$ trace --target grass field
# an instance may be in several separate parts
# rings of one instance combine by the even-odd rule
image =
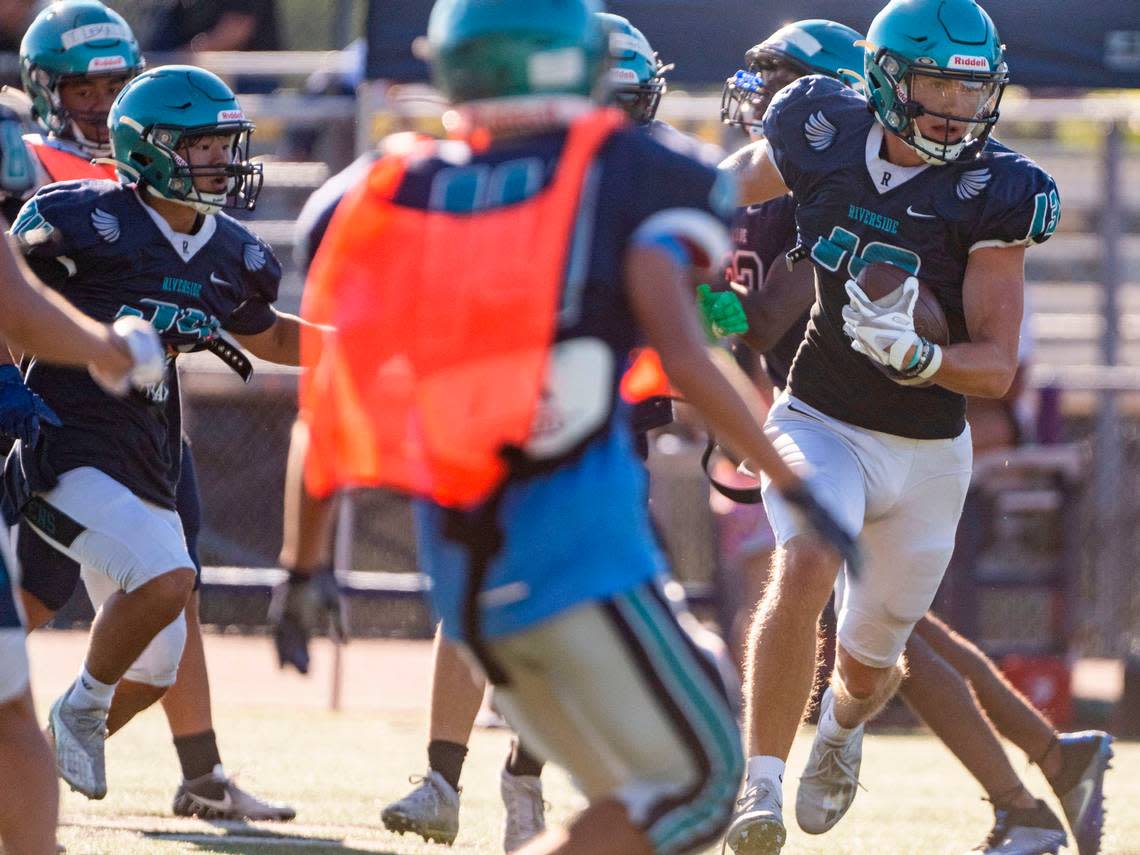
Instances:
[[[294,824],[217,824],[172,818],[169,805],[179,774],[163,716],[150,710],[108,744],[109,795],[103,802],[90,802],[69,792],[64,796],[61,840],[72,855],[164,855],[175,853],[250,853],[254,855],[295,855],[299,853],[445,853],[444,848],[385,832],[378,820],[380,806],[406,793],[408,775],[423,771],[425,720],[418,706],[426,694],[428,647],[425,643],[391,642],[353,643],[346,653],[345,711],[333,714],[324,708],[328,662],[323,650],[312,679],[274,673],[266,640],[210,637],[207,641],[215,692],[216,728],[227,766],[255,792],[291,802],[300,810]],[[866,741],[861,791],[848,817],[829,835],[812,838],[792,827],[785,855],[961,855],[982,839],[993,818],[979,788],[936,740],[922,733],[875,734]],[[498,772],[509,741],[504,731],[476,731],[463,778],[463,809],[455,853],[500,853],[501,806],[498,794]],[[1108,782],[1109,816],[1104,855],[1140,854],[1140,744],[1120,744]],[[82,651],[82,637],[56,633],[38,638],[32,649],[41,713],[56,690],[65,685]],[[560,822],[583,805],[564,774],[552,768],[545,776],[550,821]],[[790,764],[794,779],[808,752],[810,732],[797,743]],[[1044,780],[1032,769],[1025,777],[1033,790],[1045,793]],[[794,801],[794,780],[786,803]]]

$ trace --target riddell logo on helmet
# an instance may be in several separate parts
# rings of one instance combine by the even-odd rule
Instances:
[[[88,73],[115,70],[126,68],[127,62],[123,56],[111,56],[95,57],[90,60],[87,69]]]
[[[244,121],[245,117],[241,110],[224,110],[219,112],[218,117],[218,122],[237,121]]]
[[[975,70],[990,71],[990,64],[987,57],[966,55],[954,55],[951,56],[947,67],[951,69]]]

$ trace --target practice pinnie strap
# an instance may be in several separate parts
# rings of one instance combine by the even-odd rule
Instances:
[[[253,364],[240,347],[225,331],[219,330],[217,336],[210,339],[205,348],[222,360],[227,366],[241,377],[244,382],[248,383],[254,373]]]
[[[762,492],[760,486],[748,487],[733,487],[718,481],[713,475],[710,469],[710,461],[719,444],[710,433],[704,452],[701,458],[701,464],[703,471],[711,485],[718,493],[739,504],[753,505],[762,503]]]

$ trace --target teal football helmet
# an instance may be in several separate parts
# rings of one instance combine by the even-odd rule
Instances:
[[[654,119],[662,97],[667,92],[666,73],[674,66],[663,64],[643,33],[626,18],[615,14],[600,12],[596,14],[606,34],[610,63],[606,76],[609,97],[638,123],[646,124]]]
[[[19,54],[23,87],[31,100],[33,116],[45,132],[74,140],[97,155],[108,153],[106,147],[86,139],[75,123],[75,119],[96,126],[103,126],[107,119],[106,113],[73,115],[62,106],[58,87],[65,80],[101,76],[133,77],[143,70],[144,64],[135,36],[123,17],[96,0],[64,0],[47,6],[35,18],[23,37]]]
[[[942,164],[977,155],[998,119],[1000,100],[1009,78],[1003,47],[991,18],[974,0],[892,0],[873,20],[868,33],[864,67],[868,97],[874,114],[886,130],[900,137],[930,164]],[[915,120],[924,115],[943,120],[940,138],[928,139],[919,129]],[[966,126],[963,134],[955,134],[954,125]]]
[[[591,96],[604,66],[605,48],[601,26],[593,14],[600,8],[596,0],[437,0],[430,15],[427,35],[434,84],[452,104],[493,99],[570,94]]]
[[[249,138],[255,126],[245,116],[231,89],[215,74],[197,67],[173,65],[148,70],[131,80],[114,101],[109,118],[113,162],[123,180],[136,182],[154,195],[187,205],[203,213],[215,213],[222,208],[253,209],[262,184],[262,164],[249,162]],[[184,151],[186,146],[202,136],[231,136],[231,162],[221,165],[190,165]],[[227,178],[226,192],[207,193],[195,187],[195,178]]]
[[[821,19],[807,19],[786,25],[746,52],[746,66],[725,81],[722,93],[721,116],[723,122],[743,128],[754,138],[763,137],[762,118],[773,96],[790,82],[805,75],[819,74],[838,79],[848,86],[861,90],[863,85],[864,50],[861,46],[863,36],[851,28],[833,21]]]

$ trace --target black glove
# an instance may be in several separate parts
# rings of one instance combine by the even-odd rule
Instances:
[[[312,634],[327,630],[331,638],[341,644],[347,641],[345,606],[332,568],[318,570],[313,575],[291,572],[288,579],[274,587],[268,617],[274,631],[274,640],[280,667],[293,666],[302,674],[307,674],[310,662],[308,643]]]
[[[838,552],[847,564],[847,569],[854,576],[858,576],[862,569],[862,555],[857,539],[847,532],[824,506],[818,502],[806,483],[801,482],[796,487],[780,491],[782,496],[805,516],[815,533]]]

